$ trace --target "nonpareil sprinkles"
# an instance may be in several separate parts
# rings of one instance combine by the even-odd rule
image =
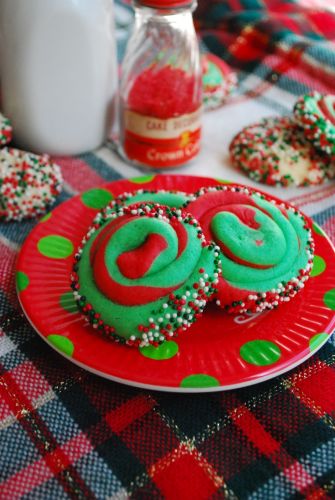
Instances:
[[[151,203],[141,203],[123,207],[113,201],[110,206],[100,212],[84,238],[75,255],[71,277],[71,287],[79,309],[97,332],[115,341],[134,346],[158,345],[167,339],[177,336],[188,328],[200,317],[207,302],[215,293],[220,273],[219,250],[213,243],[207,242],[197,221],[189,214],[178,209]]]
[[[198,78],[177,67],[167,66],[160,68],[154,65],[138,75],[132,84],[127,101],[122,103],[122,112],[124,116],[124,148],[128,158],[159,168],[176,166],[192,159],[199,152],[200,144],[200,135],[201,95]]]
[[[59,166],[51,162],[47,155],[41,156],[25,152],[12,148],[4,148],[0,150],[0,220],[11,221],[11,220],[20,221],[26,218],[32,218],[38,215],[44,214],[48,206],[53,203],[55,199],[60,192],[62,187],[62,178]]]

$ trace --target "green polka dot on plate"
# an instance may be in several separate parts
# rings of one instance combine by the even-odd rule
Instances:
[[[332,310],[335,310],[335,288],[333,288],[325,293],[324,298],[324,302],[326,306]]]
[[[57,259],[61,259],[69,257],[73,253],[74,249],[72,242],[67,238],[57,235],[50,235],[40,239],[37,245],[39,252],[43,255],[50,258]]]
[[[113,199],[113,195],[108,190],[99,188],[95,188],[85,192],[81,195],[81,199],[84,205],[89,208],[98,209],[102,209]]]
[[[281,351],[279,347],[273,342],[265,340],[254,340],[248,342],[241,346],[240,351],[240,355],[244,361],[257,366],[265,366],[270,365],[276,363],[280,359],[281,355]]]
[[[323,273],[326,268],[326,264],[325,260],[321,257],[317,255],[315,255],[313,261],[313,265],[311,273],[311,277],[315,277],[318,276]]]
[[[21,271],[17,271],[16,274],[16,278],[17,288],[19,292],[21,292],[25,290],[28,287],[29,283],[29,278],[27,274]]]
[[[183,379],[180,384],[181,387],[188,388],[200,388],[215,387],[220,386],[220,382],[214,377],[206,374],[195,374],[188,376]]]
[[[309,343],[310,351],[314,351],[316,349],[322,344],[329,338],[329,335],[325,333],[321,333],[314,335],[309,341]]]
[[[60,296],[60,304],[63,309],[70,313],[74,313],[78,312],[78,308],[72,292],[67,292]]]
[[[157,347],[151,346],[141,347],[139,350],[141,354],[145,357],[156,360],[165,360],[170,359],[175,356],[178,352],[178,344],[173,341],[166,341]]]
[[[314,232],[322,236],[325,236],[325,234],[321,228],[315,223],[313,223],[313,228]]]
[[[42,223],[45,222],[51,218],[52,214],[53,213],[49,212],[40,219],[40,223],[41,221]]]
[[[47,336],[47,340],[55,347],[59,350],[61,351],[68,356],[72,357],[74,350],[74,346],[71,340],[64,336],[56,334],[52,334]]]
[[[143,176],[131,178],[130,177],[129,182],[137,184],[141,184],[148,183],[153,181],[155,177],[155,175],[149,175],[147,176]]]

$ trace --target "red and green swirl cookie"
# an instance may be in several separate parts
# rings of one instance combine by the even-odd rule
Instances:
[[[284,203],[278,204],[275,200],[256,191],[242,186],[232,185],[201,189],[195,194],[194,198],[185,209],[198,219],[206,238],[215,242],[220,248],[220,259],[223,271],[218,286],[217,304],[229,312],[259,312],[266,309],[271,309],[289,300],[304,286],[304,282],[308,279],[312,266],[314,246],[310,230],[303,215],[294,208]]]
[[[202,72],[203,94],[203,102],[205,110],[209,110],[214,109],[222,105],[229,96],[237,84],[237,79],[236,75],[228,65],[220,58],[213,54],[207,53],[202,55]]]
[[[74,296],[80,309],[94,327],[101,333],[119,342],[137,346],[156,345],[190,327],[201,314],[208,300],[216,291],[219,273],[218,247],[211,243],[207,243],[197,221],[190,215],[179,210],[152,203],[141,203],[125,207],[115,206],[113,211],[104,210],[99,213],[77,251],[71,277]]]
[[[316,147],[328,154],[335,155],[335,95],[323,95],[316,91],[309,94],[301,96],[295,104],[294,111],[295,120],[299,126],[303,127],[305,135]]]
[[[2,146],[8,143],[12,140],[12,136],[13,130],[9,119],[4,116],[4,115],[0,113],[0,146]]]
[[[114,200],[117,205],[124,205],[128,206],[131,204],[142,202],[149,202],[156,203],[170,207],[181,208],[189,199],[189,195],[183,192],[176,191],[160,190],[147,190],[141,189],[134,192],[129,192],[124,193],[119,196]]]
[[[42,215],[60,192],[62,187],[62,176],[59,166],[51,162],[47,155],[42,156],[29,153],[12,148],[4,148],[0,150],[0,220],[10,221],[13,220],[20,221],[26,218],[32,218],[39,215]]]
[[[335,176],[334,162],[325,154],[317,150],[305,136],[304,132],[291,117],[271,117],[263,119],[259,122],[246,127],[234,137],[230,145],[230,154],[233,165],[246,173],[252,180],[270,185],[287,187],[291,185],[302,186],[319,184]]]

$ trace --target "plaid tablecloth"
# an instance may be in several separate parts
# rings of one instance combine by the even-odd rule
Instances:
[[[335,498],[335,345],[332,339],[311,359],[296,369],[272,381],[234,391],[204,395],[179,395],[138,390],[106,381],[76,367],[59,356],[38,337],[23,316],[16,298],[13,272],[15,259],[22,243],[36,222],[24,222],[0,225],[0,488],[0,499],[24,498],[33,500],[74,498],[85,499],[144,499],[157,498],[178,499],[236,498],[240,499]],[[312,89],[335,93],[335,15],[325,9],[335,7],[334,0],[271,1],[249,0],[202,0],[196,15],[196,21],[204,44],[239,70],[240,87],[225,108],[206,114],[204,126],[204,147],[198,160],[182,172],[188,174],[217,176],[247,182],[245,178],[233,170],[227,159],[227,147],[232,135],[244,125],[262,116],[289,113],[297,95]],[[65,187],[58,204],[79,192],[112,180],[139,174],[138,170],[126,165],[106,147],[74,158],[57,158],[65,177]],[[291,199],[318,222],[335,242],[335,183],[314,189],[276,190],[277,195]],[[119,46],[121,55],[131,19],[129,7],[118,5],[117,12]]]

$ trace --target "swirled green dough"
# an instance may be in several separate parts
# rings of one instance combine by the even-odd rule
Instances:
[[[193,218],[164,206],[158,206],[151,203],[144,203],[135,207],[116,207],[106,215],[106,211],[101,212],[77,252],[72,277],[72,284],[74,295],[80,309],[88,318],[95,328],[119,341],[142,346],[159,343],[185,330],[197,319],[209,298],[216,292],[219,271],[218,250],[214,245],[206,243],[199,225]]]
[[[160,190],[155,191],[153,190],[146,190],[142,189],[136,191],[132,193],[124,193],[117,197],[115,201],[117,205],[124,205],[128,206],[135,203],[146,202],[157,203],[165,206],[179,208],[183,206],[189,199],[189,195],[183,192],[176,191]]]
[[[229,312],[257,312],[275,307],[293,297],[302,287],[311,272],[314,246],[310,229],[304,217],[298,210],[283,203],[279,204],[273,199],[254,190],[235,185],[201,189],[186,206],[186,210],[195,216],[199,221],[207,238],[213,240],[220,248],[219,256],[222,266],[222,276],[219,281],[217,303]]]

